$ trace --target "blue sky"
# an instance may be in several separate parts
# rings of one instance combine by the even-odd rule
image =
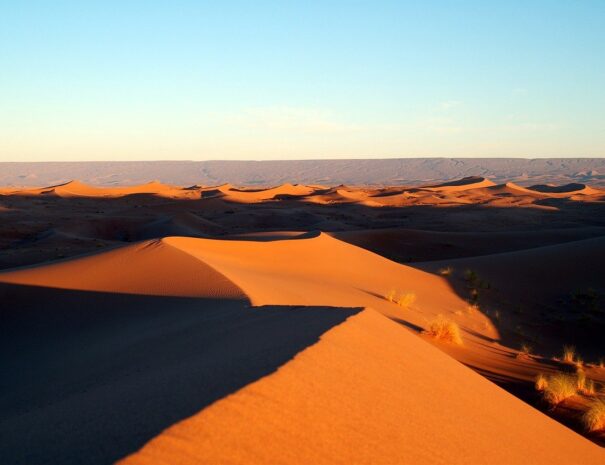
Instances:
[[[435,156],[605,156],[605,1],[427,1],[319,2],[87,1],[8,1],[0,2],[0,160],[260,159]]]

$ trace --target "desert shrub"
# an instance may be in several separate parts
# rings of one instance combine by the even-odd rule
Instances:
[[[578,369],[576,373],[576,387],[578,391],[582,391],[585,389],[586,385],[586,377],[585,373],[582,369]]]
[[[406,292],[399,295],[396,301],[397,304],[402,307],[407,308],[413,304],[416,300],[416,296],[415,294],[410,292]]]
[[[546,377],[541,373],[536,376],[535,382],[535,386],[536,390],[540,391],[544,391],[545,389],[548,385],[548,381]]]
[[[391,290],[385,295],[385,299],[390,302],[394,302],[396,297],[397,293],[395,290]]]
[[[589,431],[595,431],[605,429],[605,400],[601,399],[595,399],[590,403],[588,408],[584,414],[582,418],[585,428]]]
[[[577,392],[577,381],[575,376],[561,373],[557,373],[549,377],[547,384],[543,391],[543,395],[545,400],[552,405],[555,406],[564,400],[575,395]]]
[[[592,379],[588,379],[585,381],[585,385],[581,392],[585,395],[590,396],[591,396],[595,395],[596,391],[596,387],[595,383]]]
[[[451,266],[447,266],[449,267],[446,267],[439,269],[439,274],[443,276],[449,276],[453,273],[453,269]]]
[[[387,301],[395,303],[404,308],[407,308],[413,304],[416,300],[416,295],[412,292],[402,292],[394,290],[391,290],[384,296]]]
[[[573,363],[575,359],[576,355],[576,351],[575,347],[570,345],[566,345],[563,349],[563,353],[562,358],[563,361],[569,363]]]
[[[454,322],[441,315],[439,315],[430,322],[425,333],[437,339],[439,339],[459,345],[463,343],[461,336],[459,326]]]

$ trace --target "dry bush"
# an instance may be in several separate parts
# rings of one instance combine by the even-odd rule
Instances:
[[[449,276],[453,273],[453,269],[451,266],[447,266],[449,267],[446,267],[439,269],[439,274],[443,276]]]
[[[563,349],[563,353],[562,358],[563,361],[569,363],[573,363],[575,359],[576,355],[576,351],[575,347],[570,345],[566,345]]]
[[[541,373],[539,374],[538,374],[535,380],[535,386],[536,390],[540,391],[544,391],[545,389],[548,385],[548,381],[546,377]]]
[[[397,293],[395,290],[391,290],[385,295],[385,299],[390,302],[394,302],[396,297]]]
[[[587,379],[584,388],[582,389],[582,393],[587,396],[594,396],[596,392],[596,387],[595,382],[591,379]]]
[[[402,293],[397,299],[397,304],[402,307],[407,308],[413,304],[416,300],[416,296],[415,294],[410,292],[405,292],[407,293]]]
[[[547,385],[544,389],[543,394],[545,400],[552,405],[555,406],[564,400],[575,395],[577,392],[577,381],[575,376],[561,373],[557,373],[549,377]]]
[[[459,326],[454,322],[441,315],[439,315],[431,321],[425,333],[437,339],[440,339],[458,345],[462,345],[463,341],[460,332]]]
[[[385,299],[390,302],[395,303],[404,308],[408,308],[410,306],[416,301],[416,297],[415,293],[411,292],[403,292],[395,290],[391,290],[385,295]]]
[[[605,429],[605,400],[601,399],[595,399],[590,403],[588,408],[584,414],[582,418],[585,427],[589,432]]]
[[[576,373],[576,387],[578,391],[582,391],[585,389],[586,385],[586,377],[585,373],[582,369],[578,369]]]

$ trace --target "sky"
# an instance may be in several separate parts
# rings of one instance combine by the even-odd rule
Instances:
[[[460,157],[605,157],[605,0],[443,1],[213,1],[50,1],[0,0],[0,161],[154,160],[376,158],[427,156]]]

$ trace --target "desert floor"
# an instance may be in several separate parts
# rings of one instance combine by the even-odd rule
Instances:
[[[231,185],[179,187],[153,182],[139,186],[100,188],[76,182],[42,188],[0,188],[0,464],[335,464],[605,464],[605,429],[588,432],[580,419],[590,403],[605,397],[605,243],[605,190],[574,183],[566,186],[497,184],[483,178],[467,178],[443,184],[413,188],[285,185],[264,189],[239,188]],[[547,403],[533,385],[537,375],[580,372],[596,386],[594,393],[582,389],[555,405]],[[436,318],[459,326],[462,344],[433,337],[429,331]],[[564,344],[577,348],[573,361],[561,358]]]

